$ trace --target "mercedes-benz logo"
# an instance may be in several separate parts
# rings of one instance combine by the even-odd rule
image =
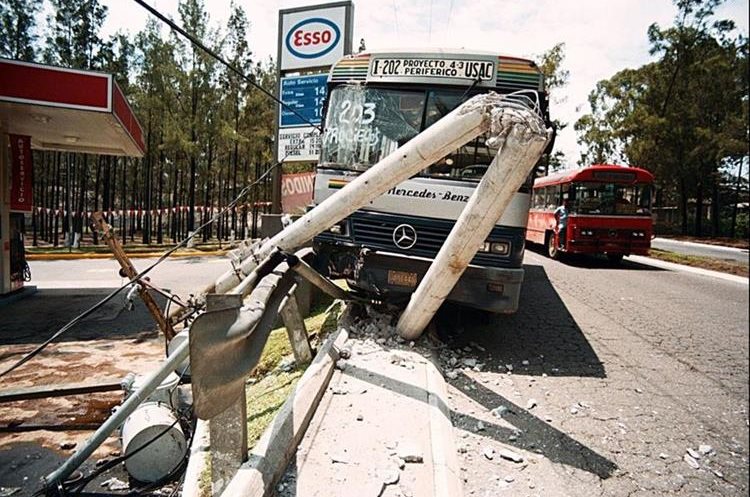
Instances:
[[[410,225],[406,224],[401,224],[394,229],[393,234],[393,241],[396,246],[404,250],[412,248],[416,244],[417,238],[416,230]]]

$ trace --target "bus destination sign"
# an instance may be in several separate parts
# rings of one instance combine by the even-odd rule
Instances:
[[[436,58],[418,58],[376,58],[371,61],[370,68],[370,77],[379,78],[435,78],[462,79],[476,81],[492,81],[495,77],[495,62],[488,60],[444,59]]]

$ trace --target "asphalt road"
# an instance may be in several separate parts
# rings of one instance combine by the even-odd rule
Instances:
[[[451,359],[459,361],[449,390],[466,495],[585,495],[630,496],[675,495],[748,495],[748,285],[682,272],[662,270],[626,262],[620,268],[602,260],[586,258],[557,262],[527,250],[526,273],[520,310],[515,316],[495,317],[485,324],[462,323],[466,331],[453,348],[442,353],[443,363],[449,372]],[[504,448],[524,457],[523,463],[510,462],[499,455]],[[480,367],[460,367],[466,358],[478,360]],[[685,460],[689,448],[696,458]]]
[[[748,264],[749,258],[749,254],[748,250],[744,249],[681,241],[662,238],[656,238],[651,241],[651,246],[657,249],[674,252],[679,254],[714,258],[735,261]]]
[[[519,312],[511,316],[482,317],[476,313],[447,313],[439,324],[455,337],[455,343],[439,352],[449,384],[449,401],[465,494],[476,496],[567,496],[748,495],[748,285],[697,274],[647,267],[628,261],[617,267],[602,259],[579,258],[558,262],[528,250],[525,261],[526,275]],[[32,262],[33,283],[43,288],[79,284],[108,287],[119,282],[112,260]],[[229,267],[225,258],[171,260],[153,274],[154,282],[182,293],[199,288]],[[500,454],[510,449],[524,461],[512,462]],[[150,261],[137,260],[138,269]]]
[[[117,288],[128,280],[118,276],[119,264],[113,259],[77,259],[73,260],[45,261],[29,261],[32,278],[28,284],[43,289]],[[214,257],[176,257],[165,260],[148,274],[153,284],[171,291],[186,298],[191,292],[197,292],[231,267],[228,257],[222,256]],[[155,262],[158,258],[139,258],[131,260],[137,270],[141,271]]]

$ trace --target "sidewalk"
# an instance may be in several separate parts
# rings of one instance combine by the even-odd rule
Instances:
[[[745,249],[687,241],[676,240],[657,237],[652,240],[651,244],[652,248],[669,251],[684,255],[706,257],[731,260],[747,264],[749,251]]]
[[[367,497],[428,496],[460,497],[462,493],[444,380],[431,361],[416,352],[382,346],[371,338],[352,338],[346,346],[351,348],[351,359],[340,361],[307,431],[278,488],[280,496],[330,497],[359,496]]]

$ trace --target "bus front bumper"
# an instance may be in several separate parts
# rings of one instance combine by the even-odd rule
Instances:
[[[568,253],[591,254],[603,254],[642,255],[648,255],[650,247],[650,243],[648,240],[644,241],[615,241],[583,239],[574,239],[569,241]]]
[[[447,300],[494,313],[515,313],[518,308],[520,290],[524,275],[523,268],[497,268],[469,265],[448,296]],[[357,287],[380,295],[406,299],[416,288],[431,264],[430,260],[387,253],[370,252],[363,255],[363,262],[356,273],[356,278],[352,283]]]

